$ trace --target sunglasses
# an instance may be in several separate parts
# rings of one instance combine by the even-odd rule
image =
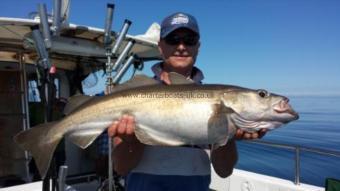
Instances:
[[[171,35],[166,36],[165,39],[164,39],[167,44],[172,45],[179,45],[181,43],[185,44],[187,46],[194,46],[198,44],[199,39],[198,35],[187,35],[183,36],[173,35],[169,34]]]

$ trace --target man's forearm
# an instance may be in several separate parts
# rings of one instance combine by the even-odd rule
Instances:
[[[121,139],[116,137],[114,140],[115,146],[112,154],[113,158],[114,168],[117,173],[121,175],[126,175],[130,171],[137,166],[143,154],[144,148],[145,145],[137,141],[135,142],[125,142],[118,139]]]
[[[232,139],[224,146],[223,146],[211,151],[211,161],[216,173],[220,176],[223,177],[227,177],[232,174],[234,166],[236,165],[238,159],[238,155],[235,141],[236,140]]]

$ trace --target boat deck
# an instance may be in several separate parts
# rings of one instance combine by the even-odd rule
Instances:
[[[287,180],[255,173],[243,170],[235,169],[233,173],[230,177],[226,178],[221,178],[217,176],[213,171],[212,175],[211,190],[222,191],[279,191],[324,191],[324,188],[311,185],[303,184],[296,185],[294,182]],[[0,191],[42,191],[42,181],[16,186],[5,188],[0,189]],[[98,181],[95,180],[90,182],[74,185],[67,191],[92,191],[97,189],[99,185]]]

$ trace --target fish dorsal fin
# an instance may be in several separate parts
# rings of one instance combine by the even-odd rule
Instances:
[[[68,99],[68,102],[65,107],[63,113],[66,115],[70,114],[70,113],[78,108],[83,104],[88,101],[92,99],[93,98],[94,98],[93,96],[89,96],[81,94],[78,94],[73,96]]]
[[[136,75],[131,79],[124,83],[126,85],[128,85],[133,88],[135,87],[142,86],[152,85],[159,84],[159,82],[158,81],[143,74],[140,74]]]
[[[137,74],[139,75],[136,75],[131,79],[122,84],[115,86],[111,93],[134,88],[143,86],[159,84],[159,82],[147,76],[142,74]],[[96,98],[96,96],[89,96],[81,94],[78,94],[73,96],[68,99],[68,102],[65,107],[63,112],[65,115],[69,115],[70,113],[74,111],[86,102],[88,101]]]
[[[159,83],[158,81],[143,74],[137,74],[139,75],[135,75],[134,77],[127,81],[114,87],[112,93],[115,92],[124,90],[131,89],[138,87],[152,85],[160,84]]]
[[[193,80],[189,79],[182,75],[178,73],[174,72],[169,72],[169,74],[168,74],[171,84],[194,84],[195,82]]]

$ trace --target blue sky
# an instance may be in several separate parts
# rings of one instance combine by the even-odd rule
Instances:
[[[108,2],[115,3],[116,7],[114,13],[113,30],[119,30],[124,20],[128,19],[133,22],[128,33],[135,35],[144,33],[153,22],[160,22],[166,16],[174,12],[183,11],[194,15],[199,22],[201,33],[201,44],[200,53],[196,64],[204,71],[207,83],[219,83],[239,85],[251,88],[261,88],[287,95],[297,94],[328,95],[340,95],[340,1],[336,0],[211,0],[165,0],[161,1],[149,0],[118,0],[114,1],[100,0],[85,1],[79,0],[72,0],[71,5],[70,22],[85,25],[103,28],[106,11],[105,7]],[[46,3],[49,11],[52,7],[52,0],[32,0],[28,1],[10,0],[2,0],[0,10],[0,17],[27,17],[28,13],[37,10],[37,3]],[[145,72],[150,75],[150,64],[145,67]]]

